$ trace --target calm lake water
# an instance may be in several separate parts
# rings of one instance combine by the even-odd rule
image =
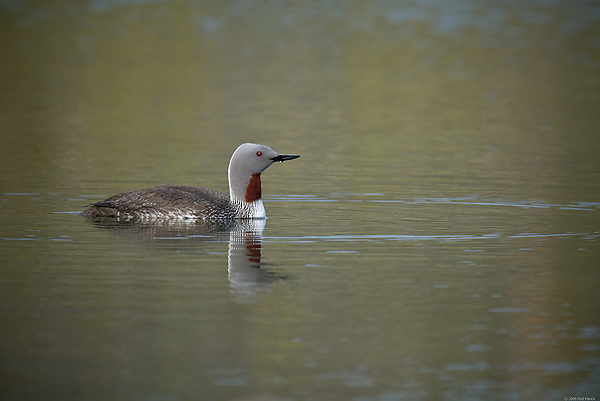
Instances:
[[[220,400],[231,401],[562,400],[566,397],[600,399],[600,4],[595,1],[304,1],[230,1],[90,0],[77,2],[4,0],[0,2],[0,252],[0,399],[5,400]],[[222,228],[180,223],[114,225],[90,223],[76,214],[88,204],[118,193],[166,183],[200,185],[227,192],[227,164],[232,151],[243,142],[265,143],[280,152],[301,154],[303,158],[270,167],[261,177],[268,220]]]

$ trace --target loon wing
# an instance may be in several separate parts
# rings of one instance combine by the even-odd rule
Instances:
[[[104,200],[92,204],[90,208],[82,213],[86,217],[93,219],[123,217],[131,218],[142,217],[184,217],[207,218],[222,218],[232,211],[231,203],[227,194],[201,187],[190,186],[164,185],[115,195]]]

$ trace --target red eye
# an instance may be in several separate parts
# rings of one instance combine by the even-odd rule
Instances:
[[[262,156],[262,152],[261,151],[257,151],[256,154],[259,158],[260,157]]]

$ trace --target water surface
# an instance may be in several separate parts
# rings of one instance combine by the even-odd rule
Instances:
[[[5,55],[0,62],[0,305],[0,367],[2,400],[31,400],[367,400],[512,399],[561,400],[565,397],[597,397],[600,392],[600,271],[600,144],[598,108],[600,97],[600,10],[595,2],[481,1],[270,2],[90,1],[69,4],[51,1],[3,1],[0,6],[0,39]],[[303,158],[270,167],[261,178],[268,221],[214,228],[188,222],[119,225],[90,223],[77,215],[86,205],[116,193],[165,183],[201,185],[226,192],[227,162],[235,147],[248,141],[266,144],[281,152],[302,154]]]

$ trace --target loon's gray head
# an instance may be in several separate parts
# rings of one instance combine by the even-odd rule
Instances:
[[[230,160],[228,172],[230,192],[230,197],[233,203],[249,203],[257,201],[261,199],[261,193],[260,174],[272,164],[275,162],[281,162],[294,159],[300,157],[300,155],[288,154],[280,154],[269,147],[264,145],[249,143],[244,143],[235,150]]]

